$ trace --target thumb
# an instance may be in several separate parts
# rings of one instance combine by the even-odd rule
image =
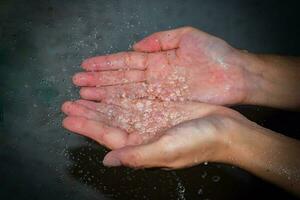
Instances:
[[[136,51],[147,52],[153,52],[165,50],[169,50],[174,49],[179,47],[179,44],[182,37],[187,32],[195,30],[194,28],[190,27],[181,27],[183,28],[179,28],[171,30],[153,33],[153,34],[145,38],[133,45],[133,49]]]
[[[122,165],[135,168],[161,167],[166,166],[165,162],[165,158],[168,157],[167,152],[164,147],[163,143],[158,140],[148,144],[132,146],[128,146],[118,149],[109,152],[104,158],[103,163],[105,166],[109,166],[113,167]]]

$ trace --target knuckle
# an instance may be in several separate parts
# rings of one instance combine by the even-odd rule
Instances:
[[[196,30],[194,27],[190,26],[185,26],[182,28],[186,31],[192,31]]]
[[[74,124],[77,130],[81,130],[85,128],[83,127],[86,127],[88,122],[88,120],[84,118],[83,118],[79,120],[76,119],[74,122],[76,124]]]
[[[124,165],[136,168],[141,168],[143,166],[141,161],[142,161],[140,153],[136,152],[130,152],[126,154],[127,155],[123,157],[124,159],[123,158],[123,163]]]
[[[124,59],[124,63],[126,67],[129,67],[131,62],[132,52],[125,52],[124,55],[125,53]]]

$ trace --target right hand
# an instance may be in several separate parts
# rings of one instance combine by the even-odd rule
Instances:
[[[136,104],[129,104],[128,107],[121,107],[112,113],[112,118],[105,119],[106,117],[102,113],[97,114],[97,103],[93,102],[88,103],[78,102],[73,105],[69,103],[64,103],[63,110],[68,116],[63,123],[64,127],[74,132],[90,137],[105,146],[112,149],[105,157],[103,163],[107,166],[118,166],[122,165],[137,168],[159,167],[175,169],[192,166],[204,162],[216,162],[232,164],[242,168],[293,192],[299,195],[300,187],[300,159],[299,161],[300,148],[299,141],[284,136],[259,126],[247,119],[237,112],[228,108],[219,106],[198,103],[181,105],[172,101],[164,110],[160,109],[149,116],[154,123],[149,124],[145,129],[154,130],[160,130],[159,134],[152,134],[153,137],[140,137],[144,134],[138,134],[140,126],[136,127],[132,127],[135,132],[129,133],[121,129],[123,127],[118,122],[118,116],[129,117],[129,120],[135,116],[145,122],[148,118],[139,117],[141,113],[138,104],[139,100],[136,100]],[[176,112],[181,109],[185,111],[190,110],[179,121],[175,118],[171,117],[174,121],[165,118],[162,124],[160,120],[156,121],[157,117],[164,113],[168,115],[172,115],[174,107]],[[101,105],[99,111],[108,114],[111,112],[105,112],[105,108],[109,108],[109,105],[105,106]],[[162,104],[153,102],[158,108]],[[164,128],[172,127],[166,131]],[[189,119],[195,119],[185,122],[184,121]],[[84,109],[84,105],[89,106]],[[111,127],[116,125],[117,122],[117,127]],[[117,128],[119,124],[121,128]],[[176,126],[171,127],[170,124]]]
[[[125,145],[137,145],[142,143],[146,143],[163,133],[165,130],[185,121],[201,117],[215,110],[219,109],[219,106],[205,104],[192,102],[164,102],[152,100],[140,99],[114,99],[114,101],[108,101],[96,102],[84,100],[78,100],[74,102],[67,101],[63,104],[62,109],[63,112],[68,115],[63,124],[68,129],[72,131],[89,137],[104,145],[109,148],[119,148]]]
[[[113,166],[117,165],[114,161],[118,160],[118,165],[123,165],[134,167],[157,167],[180,168],[198,164],[205,161],[221,161],[226,153],[228,149],[231,139],[231,134],[237,132],[241,124],[245,125],[254,124],[235,111],[225,107],[218,106],[200,103],[179,103],[173,102],[165,103],[147,100],[126,100],[115,101],[113,105],[104,102],[98,103],[84,100],[80,100],[75,102],[65,102],[62,109],[68,116],[63,123],[64,127],[72,131],[89,137],[112,150],[104,159],[104,164]],[[136,126],[137,123],[141,125]]]
[[[130,145],[117,149],[113,150],[106,155],[103,162],[107,166],[118,166],[122,165],[137,168],[162,167],[160,168],[173,169],[184,168],[196,165],[205,162],[218,162],[229,163],[232,155],[234,155],[232,149],[234,139],[233,135],[242,130],[241,126],[255,126],[255,124],[251,122],[235,111],[224,108],[225,109],[220,108],[219,110],[212,111],[201,118],[182,123],[166,131],[154,140],[140,145]]]

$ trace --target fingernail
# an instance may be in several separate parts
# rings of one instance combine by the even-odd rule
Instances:
[[[87,75],[83,75],[80,73],[76,74],[73,76],[73,82],[76,84],[82,84],[86,82],[87,80]]]
[[[120,160],[114,157],[110,156],[111,157],[105,157],[103,161],[103,165],[109,167],[114,167],[121,166],[121,164]]]
[[[77,74],[72,77],[73,81],[73,83],[76,83],[74,84],[78,83],[79,75]]]

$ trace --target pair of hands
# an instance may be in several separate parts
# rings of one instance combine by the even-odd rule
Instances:
[[[231,155],[230,145],[232,141],[232,134],[246,127],[257,126],[235,111],[218,105],[240,104],[246,103],[255,84],[248,84],[252,76],[243,57],[243,52],[235,49],[222,40],[190,27],[184,27],[177,29],[154,33],[133,46],[134,51],[90,58],[84,61],[81,66],[87,71],[76,74],[73,78],[74,84],[81,87],[80,94],[83,99],[73,102],[65,102],[62,107],[63,112],[68,115],[63,122],[63,126],[69,130],[89,137],[112,150],[105,157],[103,163],[107,166],[154,167],[175,168],[181,168],[198,164],[207,161],[225,162]]]

